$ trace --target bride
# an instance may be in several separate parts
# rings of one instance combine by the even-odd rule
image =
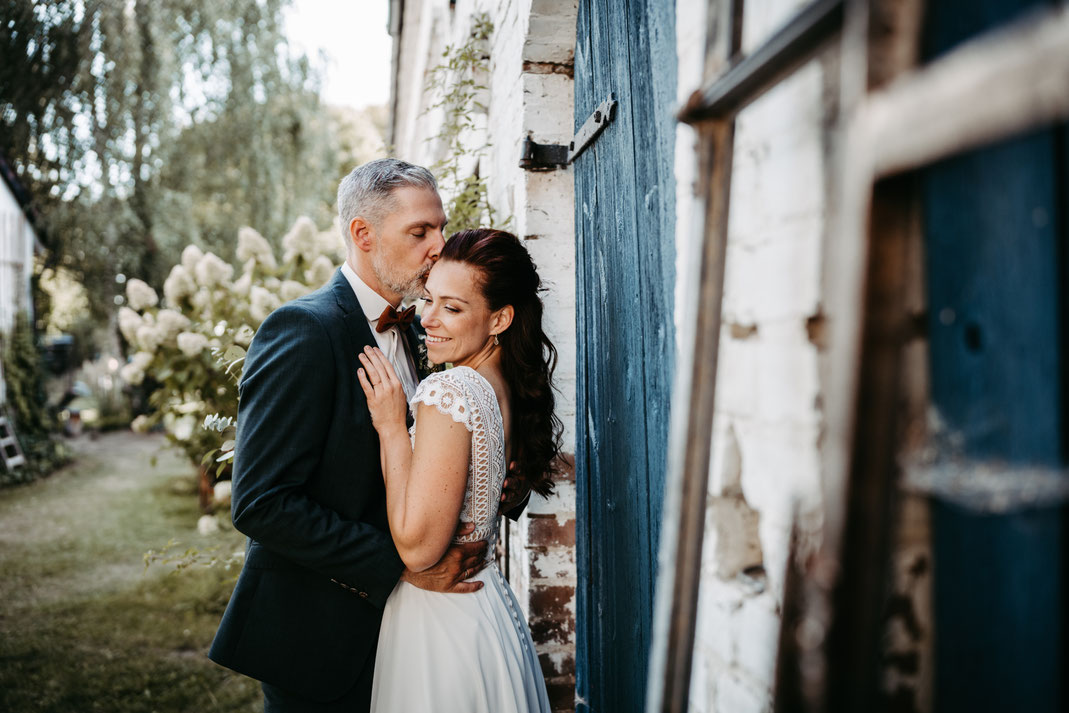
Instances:
[[[546,688],[528,628],[514,594],[492,559],[498,532],[498,505],[507,462],[514,463],[513,473],[542,495],[551,492],[551,464],[559,452],[561,425],[554,415],[550,380],[557,353],[541,328],[540,280],[528,252],[513,234],[481,228],[452,235],[427,279],[423,314],[428,359],[436,364],[451,363],[454,368],[431,375],[419,385],[411,402],[416,422],[407,432],[404,389],[387,359],[378,349],[365,349],[358,374],[380,442],[390,531],[399,554],[409,570],[420,571],[436,563],[452,541],[458,520],[473,522],[475,531],[457,540],[488,542],[485,568],[467,574],[484,585],[475,593],[462,595],[424,591],[401,580],[387,599],[377,649],[371,709],[378,712],[437,711],[512,713],[550,710]]]

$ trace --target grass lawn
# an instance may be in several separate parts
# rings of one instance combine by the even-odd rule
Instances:
[[[172,538],[179,542],[178,549],[218,547],[223,555],[243,548],[244,538],[232,529],[212,536],[198,536],[193,470],[178,452],[164,449],[163,438],[123,432],[75,443],[75,463],[43,481],[0,491],[0,711],[14,713],[45,712],[168,713],[214,711],[262,711],[259,684],[215,665],[205,657],[237,573],[197,567],[174,573],[174,565],[156,564],[145,570],[144,553],[164,548]]]

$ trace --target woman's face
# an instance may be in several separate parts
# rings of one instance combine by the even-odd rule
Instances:
[[[426,332],[427,359],[438,364],[449,362],[457,366],[470,365],[481,354],[488,352],[495,333],[500,332],[500,310],[492,312],[478,285],[479,275],[475,269],[464,263],[446,260],[437,262],[431,270],[427,279],[421,322]]]

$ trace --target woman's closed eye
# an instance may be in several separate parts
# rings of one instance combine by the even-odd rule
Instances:
[[[451,305],[445,304],[447,305],[443,305],[443,309],[452,313],[458,313],[462,310]],[[434,301],[430,296],[424,296],[420,299],[427,305],[431,305]]]

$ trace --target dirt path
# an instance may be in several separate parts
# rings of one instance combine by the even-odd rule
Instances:
[[[0,600],[18,603],[32,602],[40,604],[74,594],[79,596],[112,589],[139,580],[144,573],[143,554],[149,547],[161,547],[175,531],[158,526],[162,519],[150,510],[156,491],[171,484],[176,491],[182,490],[190,468],[178,452],[167,447],[163,436],[119,432],[91,440],[87,436],[71,442],[75,461],[43,481],[0,492],[0,563],[8,564],[21,556],[33,555],[38,562],[0,583]]]
[[[230,590],[234,572],[195,570],[173,574],[170,567],[155,564],[146,572],[144,554],[177,539],[180,551],[192,546],[202,551],[215,547],[225,552],[241,548],[243,537],[231,530],[210,538],[198,535],[194,470],[181,453],[167,447],[163,437],[122,432],[74,441],[75,461],[46,480],[0,491],[0,710],[21,713],[25,711],[221,711],[254,710],[255,685],[208,662],[204,655]]]

